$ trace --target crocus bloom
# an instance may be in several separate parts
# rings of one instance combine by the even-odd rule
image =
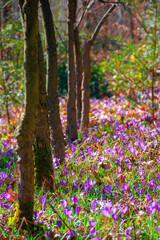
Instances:
[[[91,208],[93,211],[94,213],[96,209],[96,202],[97,201],[93,200],[90,202]]]
[[[125,206],[121,211],[121,212],[119,213],[124,214],[127,212],[128,208],[128,206]]]
[[[125,229],[125,234],[129,236],[130,236],[130,232],[131,234],[130,229]]]
[[[73,178],[75,174],[75,172],[70,171],[71,177]]]
[[[41,199],[42,206],[42,210],[44,210],[46,206],[46,196],[42,196]]]
[[[105,188],[105,192],[110,194],[112,189],[112,185],[106,185]]]
[[[90,232],[89,230],[89,235],[90,235],[94,233],[95,233],[95,227],[91,227]]]
[[[115,213],[113,213],[112,216],[113,220],[116,221],[118,219],[119,215]]]
[[[67,217],[68,219],[72,218],[72,213],[73,209],[69,209],[65,208],[64,210],[63,208],[63,211]]]
[[[152,215],[156,210],[156,206],[155,206],[151,204],[152,205],[150,205],[146,207],[150,215]]]
[[[67,207],[67,200],[66,199],[64,200],[60,200],[61,205],[65,208]]]
[[[77,197],[75,196],[74,195],[71,199],[72,202],[75,203],[77,202]]]
[[[57,220],[57,225],[60,229],[62,225],[62,221],[61,220]]]
[[[76,209],[75,210],[77,215],[79,213],[81,209],[80,206],[76,206]]]
[[[89,221],[90,226],[93,227],[96,225],[97,221],[90,220],[92,221]]]
[[[91,240],[102,240],[102,238],[94,237],[96,238],[88,239]]]
[[[102,209],[101,212],[104,216],[109,217],[110,217],[110,212],[108,208],[106,207]]]

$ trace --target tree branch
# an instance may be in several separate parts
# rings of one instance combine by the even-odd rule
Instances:
[[[78,28],[82,21],[87,11],[94,5],[95,1],[96,0],[92,0],[91,2],[87,4],[78,22],[75,26],[75,28]]]
[[[89,41],[90,41],[92,45],[95,40],[100,30],[100,29],[106,20],[110,15],[116,7],[118,3],[114,3],[116,4],[112,4],[111,6],[108,10],[103,16],[97,25],[94,31],[94,32],[91,37]]]

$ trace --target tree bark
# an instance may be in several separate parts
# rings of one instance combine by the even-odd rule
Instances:
[[[77,139],[77,123],[76,116],[75,97],[75,76],[74,53],[74,29],[75,15],[74,10],[75,12],[74,3],[75,5],[75,0],[68,0],[68,92],[67,111],[67,128],[66,133],[67,139],[70,143],[71,142]]]
[[[38,78],[38,0],[33,1],[31,0],[19,0],[19,4],[22,11],[22,16],[24,16],[24,46],[25,44],[24,53],[25,82],[26,91],[25,89],[25,102],[24,113],[18,132],[17,137],[17,141],[18,145],[17,152],[19,156],[18,162],[20,178],[19,179],[18,193],[19,207],[20,212],[19,221],[21,221],[23,217],[27,220],[29,224],[33,222],[33,216],[34,194],[34,167],[33,152],[32,148],[35,135],[37,109],[39,99]],[[24,222],[24,228],[26,225]]]
[[[40,187],[44,186],[46,190],[47,189],[52,189],[53,185],[53,172],[52,157],[50,141],[50,131],[49,127],[48,110],[48,101],[46,91],[46,86],[45,71],[44,60],[42,44],[40,36],[40,34],[38,34],[38,59],[39,81],[39,98],[38,113],[36,127],[36,138],[34,144],[34,156],[35,160],[36,178],[36,185]]]
[[[48,95],[49,113],[49,118],[51,129],[51,142],[53,150],[53,154],[56,158],[60,159],[61,163],[64,161],[65,153],[65,146],[63,132],[62,127],[59,110],[59,103],[57,91],[58,77],[57,53],[57,49],[56,42],[54,26],[51,9],[50,8],[49,1],[47,0],[40,0],[42,13],[43,17],[45,31],[47,48],[47,91]]]
[[[83,56],[83,71],[82,88],[82,107],[81,124],[80,131],[83,132],[88,131],[89,121],[89,117],[90,99],[90,90],[91,72],[90,55],[91,45],[92,47],[92,43],[89,39],[85,44]]]
[[[76,108],[77,116],[77,120],[80,125],[81,116],[82,106],[82,74],[82,55],[80,49],[80,40],[78,27],[75,27],[74,30],[74,38],[75,50],[75,54],[76,72],[76,102],[77,110]],[[76,21],[77,2],[77,0],[75,2],[75,20]]]
[[[116,4],[112,4],[110,8],[108,10],[103,16],[97,25],[90,39],[86,41],[83,56],[83,71],[82,90],[82,108],[81,123],[80,130],[83,134],[84,131],[88,131],[89,123],[89,109],[90,103],[89,105],[90,91],[91,72],[90,53],[90,51],[93,44],[102,26],[113,11],[116,8],[117,4],[115,3]]]

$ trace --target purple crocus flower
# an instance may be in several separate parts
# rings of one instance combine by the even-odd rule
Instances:
[[[46,196],[42,196],[41,199],[42,206],[42,210],[44,210],[46,206]]]
[[[12,149],[8,149],[7,152],[8,157],[10,158],[12,155]]]
[[[43,212],[43,210],[42,210],[37,214],[36,219],[37,220],[42,216]]]
[[[71,230],[67,232],[67,235],[74,236],[75,236],[75,234],[73,230]]]
[[[0,179],[2,180],[6,178],[7,177],[7,173],[5,172],[0,172]]]
[[[75,152],[76,148],[77,147],[73,144],[71,144],[70,150],[73,152]]]
[[[92,220],[90,221],[89,222],[90,226],[93,227],[97,224],[97,221]]]
[[[113,220],[116,221],[118,219],[119,215],[115,213],[113,213],[112,216]]]
[[[102,240],[102,238],[96,237],[94,238],[88,240]]]
[[[77,197],[76,196],[72,196],[71,200],[73,203],[77,203]]]
[[[152,215],[156,210],[156,202],[149,201],[149,206],[146,206],[147,209],[150,215]]]
[[[33,214],[36,219],[37,219],[37,214],[38,210],[36,208],[35,212],[33,209]]]
[[[72,218],[72,213],[73,209],[69,209],[65,208],[66,209],[63,209],[64,214],[67,216],[67,220],[68,219]]]
[[[122,188],[123,190],[127,190],[129,185],[127,184],[122,184]]]
[[[5,201],[9,202],[7,201],[9,201],[11,196],[8,192],[5,192],[1,194],[5,197]]]
[[[121,212],[119,213],[124,214],[127,212],[128,208],[128,206],[124,206],[126,207],[122,208]]]
[[[117,169],[118,174],[119,173],[121,173],[121,168],[119,166]]]
[[[91,154],[92,150],[92,148],[91,147],[87,147],[86,149],[87,153],[87,155]]]
[[[158,211],[160,212],[160,203],[157,203],[157,207],[156,205]]]
[[[67,207],[67,200],[66,199],[64,200],[60,200],[61,205],[65,208]]]
[[[79,215],[80,210],[81,210],[80,206],[76,206],[75,210],[77,215],[78,213]]]
[[[7,165],[9,168],[12,162],[10,161],[9,161],[5,163],[7,164]]]
[[[10,204],[6,203],[4,203],[3,206],[4,207],[8,209],[14,210],[11,206]]]
[[[62,225],[62,221],[61,220],[57,220],[57,225],[60,229]]]
[[[47,238],[51,238],[50,237],[49,231],[46,231],[45,234]]]
[[[96,210],[96,202],[97,201],[93,200],[90,202],[91,208],[93,211],[94,213]]]
[[[151,196],[152,195],[149,194],[145,195],[145,198],[149,200],[150,198],[151,200]]]
[[[71,177],[73,178],[75,174],[75,172],[70,171]]]
[[[132,164],[131,163],[127,163],[127,166],[129,170],[131,170]]]
[[[140,164],[138,173],[139,177],[141,177],[143,173],[142,168],[142,164],[141,166]]]
[[[94,233],[95,233],[95,227],[91,227],[90,232],[89,230],[89,235],[90,235]]]
[[[92,188],[93,186],[96,182],[94,179],[94,181],[92,180],[86,180],[85,184],[84,182],[84,188],[86,192],[88,189],[88,188]]]
[[[110,212],[108,208],[106,207],[104,208],[100,211],[104,216],[109,217],[110,217]]]
[[[112,185],[106,185],[105,188],[105,192],[110,194],[112,189]]]
[[[65,176],[66,175],[68,174],[67,169],[66,165],[65,167],[64,165],[62,172]]]
[[[148,146],[144,143],[146,142],[140,141],[139,144],[143,151],[145,151],[147,147]]]
[[[129,235],[131,234],[130,229],[125,229],[125,233],[127,236],[131,236]]]

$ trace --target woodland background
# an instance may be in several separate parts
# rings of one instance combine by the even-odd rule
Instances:
[[[0,2],[0,130],[0,187],[0,239],[7,239],[141,239],[159,239],[160,233],[160,221],[159,217],[160,205],[159,199],[160,181],[159,165],[160,161],[160,120],[159,116],[160,90],[160,57],[159,53],[160,45],[160,4],[159,0],[143,1],[136,0],[122,1],[56,1],[49,1],[54,23],[56,42],[55,46],[57,53],[57,77],[50,89],[45,86],[45,81],[49,82],[48,46],[49,42],[45,34],[43,22],[45,15],[43,7],[48,1],[42,1],[38,9],[39,26],[44,56],[44,73],[40,71],[44,80],[39,89],[43,96],[40,100],[41,106],[38,111],[43,113],[33,120],[28,113],[27,123],[31,122],[31,127],[23,128],[22,114],[26,106],[25,97],[27,89],[24,64],[24,43],[27,37],[23,31],[21,17],[24,13],[23,6],[24,1],[4,1]],[[88,122],[83,118],[85,106],[78,107],[78,94],[86,90],[82,84],[76,90],[77,69],[76,56],[69,57],[69,28],[69,5],[77,2],[75,27],[82,15],[82,20],[78,26],[80,45],[80,51],[84,62],[85,47],[105,13],[116,3],[116,7],[102,26],[90,50],[91,75],[88,111]],[[74,126],[75,132],[72,133],[72,120],[69,124],[72,107],[75,107],[77,120]],[[69,69],[71,58],[75,67],[75,78],[70,89],[71,69]],[[31,205],[25,205],[26,198],[31,198]],[[75,93],[75,101],[69,100],[71,93]],[[38,142],[44,136],[45,144]],[[77,110],[82,107],[82,112]]]

